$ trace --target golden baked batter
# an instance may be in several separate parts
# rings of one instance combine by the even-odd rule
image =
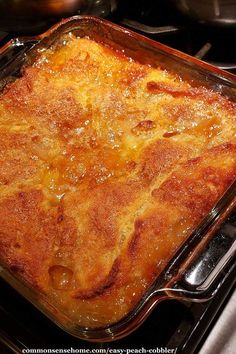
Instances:
[[[76,323],[82,326],[97,327],[113,323],[119,320],[131,311],[180,246],[214,205],[236,176],[236,105],[217,93],[202,87],[196,88],[172,73],[135,62],[121,53],[86,38],[77,38],[67,35],[63,46],[42,52],[33,66],[25,68],[22,77],[7,86],[0,97],[0,257],[5,264],[41,294],[45,294]]]

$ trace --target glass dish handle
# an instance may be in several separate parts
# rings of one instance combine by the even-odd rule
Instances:
[[[230,272],[231,268],[235,268],[236,250],[236,227],[226,223],[219,233],[211,240],[202,254],[196,259],[183,277],[176,282],[173,288],[173,293],[178,293],[178,298],[181,294],[184,298],[187,298],[192,301],[202,301],[210,299],[214,296],[220,286]]]
[[[186,256],[184,261],[178,269],[178,272],[171,279],[168,285],[164,291],[172,298],[199,302],[211,299],[216,293],[218,289],[230,273],[232,269],[236,267],[236,207],[235,182],[226,193],[224,199],[219,202],[212,212],[212,219],[205,234],[198,245],[194,250],[192,254],[190,253]],[[224,204],[229,203],[224,209]],[[217,209],[222,211],[217,214]]]

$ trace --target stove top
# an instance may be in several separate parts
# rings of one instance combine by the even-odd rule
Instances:
[[[79,340],[67,334],[58,328],[2,280],[0,280],[0,353],[6,354],[13,353],[21,353],[22,349],[33,348],[59,348],[63,349],[70,348],[98,349],[139,348],[165,348],[176,349],[177,353],[187,354],[198,353],[202,344],[235,288],[236,278],[236,263],[212,300],[205,303],[182,303],[175,300],[163,302],[155,309],[149,318],[136,332],[121,340],[107,344],[93,344]],[[213,28],[199,25],[190,21],[179,14],[167,0],[145,0],[131,1],[119,0],[117,10],[109,15],[108,19],[119,24],[126,26],[163,43],[192,55],[196,55],[201,58],[236,73],[236,55],[232,48],[236,34],[236,28]],[[8,32],[1,27],[0,36],[0,46],[12,38],[25,33],[21,32]],[[236,212],[226,221],[232,233],[231,237],[236,238]],[[31,34],[36,34],[44,31],[59,19],[50,19],[44,28],[34,29]]]
[[[167,45],[209,62],[223,69],[236,73],[236,55],[234,47],[236,32],[236,26],[230,27],[222,27],[202,25],[190,20],[178,12],[178,11],[173,5],[173,1],[159,0],[118,0],[110,0],[114,3],[118,3],[117,7],[113,5],[114,10],[107,15],[107,19],[124,26],[126,26]],[[22,28],[18,22],[16,27],[12,26],[9,34],[8,29],[4,28],[4,22],[2,25],[0,17],[0,39],[4,36],[4,42],[20,35],[33,35],[41,33],[60,20],[58,17],[51,17],[46,20],[41,21],[37,24],[37,19],[30,19],[31,27],[22,24]],[[73,14],[81,14],[79,10]],[[32,28],[32,21],[36,23]],[[102,15],[100,10],[99,15]],[[11,17],[8,18],[12,21]]]
[[[235,70],[232,72],[236,73],[236,54],[234,51],[234,41],[236,33],[236,27],[229,28],[229,27],[222,28],[222,27],[202,25],[190,20],[182,15],[178,11],[173,5],[173,1],[147,0],[139,0],[136,5],[130,6],[130,1],[121,1],[122,5],[119,11],[119,20],[122,24],[132,28],[144,34],[165,44],[194,56],[197,54],[200,58],[204,57],[205,60],[224,69]],[[198,52],[204,47],[202,54]]]

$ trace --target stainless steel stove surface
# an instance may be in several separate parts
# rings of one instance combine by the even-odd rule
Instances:
[[[230,270],[221,286],[212,300],[205,303],[182,303],[175,300],[163,302],[156,308],[148,319],[136,332],[121,340],[112,343],[94,344],[79,340],[65,333],[57,327],[2,280],[0,280],[0,353],[6,354],[13,353],[21,353],[22,349],[31,348],[109,348],[176,348],[178,353],[188,354],[199,353],[203,345],[202,354],[210,354],[217,351],[214,345],[206,352],[206,347],[213,343],[219,343],[214,337],[219,331],[212,329],[220,314],[224,313],[223,323],[227,323],[227,319],[232,311],[235,301],[230,302],[231,309],[227,310],[225,316],[224,308],[235,289],[236,277],[236,264],[235,259]],[[235,73],[236,54],[234,50],[236,34],[236,28],[222,28],[201,26],[180,15],[173,7],[169,1],[163,0],[150,0],[128,1],[122,0],[117,3],[117,10],[108,16],[109,20],[132,28],[154,39],[192,55],[196,55],[216,64],[223,68],[228,68]],[[222,236],[223,242],[229,238],[235,241],[236,237],[236,212],[227,221],[224,227],[219,232]],[[0,45],[19,34],[15,32],[8,33],[0,26]],[[40,28],[40,33],[59,18],[51,19],[45,28]],[[32,34],[38,31],[33,29]],[[204,344],[207,337],[209,337],[208,341]]]

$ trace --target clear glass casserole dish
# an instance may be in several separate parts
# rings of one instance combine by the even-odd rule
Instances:
[[[94,341],[111,341],[127,335],[142,323],[154,307],[161,301],[171,299],[178,299],[188,301],[206,301],[213,296],[235,261],[235,239],[229,239],[222,244],[222,235],[213,236],[218,227],[234,208],[236,199],[236,182],[234,181],[220,199],[211,211],[205,215],[203,220],[182,245],[161,273],[149,287],[130,312],[118,321],[101,327],[80,326],[45,295],[27,284],[1,261],[1,277],[3,278],[58,325],[71,334],[83,339]],[[229,98],[231,102],[236,102],[236,83],[234,75],[222,71],[214,67],[182,53],[103,20],[90,17],[75,17],[63,21],[42,35],[31,38],[20,38],[12,41],[4,46],[0,51],[0,77],[2,90],[10,82],[21,75],[21,69],[33,64],[39,54],[59,43],[65,34],[70,33],[80,38],[87,37],[110,47],[141,63],[154,67],[158,66],[176,73],[180,73],[182,79],[189,81],[194,86],[198,87],[202,85],[217,92]]]

